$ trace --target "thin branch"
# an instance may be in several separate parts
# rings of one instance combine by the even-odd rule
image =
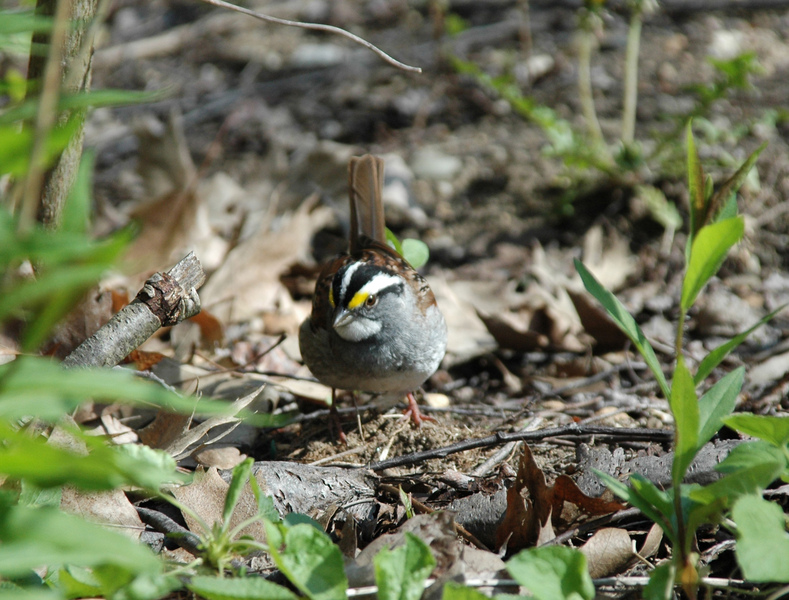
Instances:
[[[347,38],[361,45],[375,53],[389,64],[406,71],[421,73],[422,69],[418,67],[409,66],[393,58],[380,49],[369,42],[341,28],[324,24],[308,23],[288,20],[270,16],[225,2],[224,0],[202,0],[207,3],[219,7],[231,10],[271,23],[336,34]]]
[[[419,463],[429,459],[442,458],[452,454],[478,448],[500,445],[513,441],[532,441],[555,437],[582,437],[593,436],[597,439],[610,438],[631,441],[643,440],[661,442],[667,442],[673,440],[673,430],[570,425],[561,427],[550,428],[534,431],[524,431],[508,433],[503,432],[483,438],[465,440],[461,442],[440,448],[423,451],[369,464],[367,468],[376,471]]]

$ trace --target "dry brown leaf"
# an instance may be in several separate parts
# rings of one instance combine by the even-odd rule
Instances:
[[[638,554],[641,558],[648,558],[656,554],[660,547],[663,537],[663,530],[659,525],[653,524],[648,533],[641,548],[639,549]]]
[[[549,485],[542,470],[538,467],[528,445],[524,444],[515,483],[507,491],[507,506],[504,517],[497,530],[496,543],[499,548],[506,544],[509,550],[515,551],[551,540],[555,535],[554,529],[564,530],[587,517],[611,513],[623,508],[622,503],[586,496],[569,476],[559,475],[553,485]]]
[[[243,461],[248,456],[240,452],[237,447],[231,446],[216,447],[211,446],[209,447],[202,447],[193,453],[192,456],[196,462],[204,467],[214,467],[220,469],[232,469]]]
[[[447,355],[443,363],[446,368],[489,352],[496,347],[496,342],[480,319],[474,307],[490,311],[489,300],[496,297],[494,290],[500,288],[500,284],[487,282],[459,281],[448,282],[444,277],[429,277],[428,280],[447,323],[448,332]]]
[[[163,411],[159,411],[153,421],[143,429],[138,432],[141,442],[152,448],[159,449],[164,449],[168,447],[188,430],[192,420],[191,416],[182,414]]]
[[[604,577],[620,573],[628,564],[635,555],[631,538],[626,530],[619,528],[604,528],[597,531],[580,549],[587,559],[589,573],[592,578]]]
[[[267,312],[285,311],[292,307],[294,301],[279,279],[293,263],[308,259],[312,235],[330,221],[331,211],[325,207],[311,210],[312,202],[304,202],[297,211],[280,221],[275,231],[269,221],[262,224],[257,232],[243,241],[230,252],[221,266],[209,279],[201,290],[201,297],[204,306],[210,307],[213,314],[225,324],[245,321]],[[294,333],[300,323],[294,318]]]
[[[607,514],[623,509],[625,505],[617,501],[609,500],[602,497],[596,498],[584,494],[572,478],[566,475],[559,475],[552,488],[553,499],[554,523],[559,527],[565,529],[589,517]]]
[[[221,344],[224,338],[224,329],[220,321],[206,309],[202,309],[200,313],[190,318],[193,323],[197,324],[200,330],[201,339],[204,345],[211,346]]]
[[[58,325],[54,333],[42,350],[45,355],[64,358],[86,339],[109,321],[113,314],[112,305],[112,294],[108,292],[94,289],[76,306],[71,311],[65,321]]]
[[[608,233],[608,239],[606,240],[601,225],[594,225],[587,233],[584,239],[584,247],[583,260],[586,267],[606,289],[614,291],[622,287],[628,277],[635,272],[637,265],[637,258],[630,250],[629,241],[612,228]]]
[[[80,516],[91,522],[113,526],[114,529],[134,539],[138,539],[145,528],[136,511],[123,492],[119,490],[96,492],[86,492],[67,486],[62,491],[60,508],[66,512]]]
[[[208,269],[214,266],[206,261],[207,256],[217,254],[208,250],[218,245],[225,249],[218,254],[225,255],[227,243],[213,230],[204,198],[195,191],[196,170],[189,153],[180,116],[173,112],[168,123],[164,125],[151,116],[139,122],[136,132],[140,142],[138,169],[144,180],[148,201],[136,207],[129,216],[139,221],[140,233],[127,251],[125,257],[130,272],[145,274],[160,270],[181,257],[189,249],[194,250]]]
[[[585,331],[595,340],[595,350],[602,353],[621,349],[628,341],[627,337],[607,314],[592,298],[587,292],[568,291]]]
[[[545,541],[554,537],[549,529],[552,506],[551,491],[548,486],[543,472],[537,465],[528,444],[524,444],[515,483],[507,491],[507,508],[503,519],[497,530],[496,544],[499,549],[505,546],[512,552],[533,546],[540,537]]]
[[[222,517],[226,495],[229,485],[219,474],[216,468],[212,467],[204,473],[197,476],[192,484],[175,488],[173,492],[176,498],[192,510],[210,526],[216,522],[222,522]],[[239,497],[238,502],[230,520],[230,528],[234,527],[246,519],[258,514],[257,504],[247,483]],[[259,541],[265,539],[265,532],[261,523],[256,522],[242,530],[239,535],[249,535]],[[184,513],[184,518],[190,530],[195,533],[201,533],[199,523],[188,514]]]

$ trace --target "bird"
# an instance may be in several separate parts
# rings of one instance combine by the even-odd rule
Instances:
[[[418,409],[414,393],[438,368],[446,352],[447,328],[444,317],[426,280],[387,242],[383,202],[384,160],[369,154],[349,160],[350,231],[348,251],[329,260],[320,271],[314,293],[311,313],[300,326],[299,343],[303,361],[318,381],[332,388],[332,409],[337,415],[334,401],[337,389],[378,394],[384,403],[408,398],[407,413],[418,427],[425,418]]]

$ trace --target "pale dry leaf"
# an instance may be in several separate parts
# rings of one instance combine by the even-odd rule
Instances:
[[[196,477],[195,481],[189,485],[175,488],[173,492],[177,499],[192,510],[210,526],[214,523],[221,523],[226,495],[229,485],[219,474],[216,468],[212,467],[200,476]],[[239,498],[238,502],[230,520],[230,526],[234,527],[244,520],[257,514],[257,505],[247,484]],[[265,539],[265,533],[261,523],[254,523],[241,531],[239,535],[249,535],[258,540]],[[186,512],[182,514],[190,530],[197,535],[201,533],[200,524]]]
[[[595,225],[589,229],[584,239],[583,263],[588,269],[607,290],[615,291],[623,286],[628,277],[634,273],[637,267],[637,259],[630,250],[629,242],[614,229],[610,230],[606,241],[601,225]]]
[[[136,511],[125,495],[121,490],[115,490],[96,492],[81,491],[67,485],[62,491],[60,507],[63,511],[80,516],[89,521],[100,524],[107,525],[133,539],[138,539],[145,528]]]
[[[496,342],[480,319],[474,307],[474,302],[491,297],[488,282],[448,281],[439,275],[427,278],[447,323],[448,333],[447,354],[443,363],[445,367],[464,362],[488,352],[496,347]]]
[[[221,447],[202,447],[193,453],[192,456],[196,462],[204,467],[214,467],[220,469],[232,469],[246,459],[248,455],[242,454],[236,446],[223,446]]]
[[[294,263],[309,260],[312,235],[330,221],[331,211],[326,208],[311,209],[311,202],[304,202],[297,211],[280,220],[276,229],[271,222],[264,222],[256,233],[243,241],[230,252],[222,265],[209,279],[201,291],[202,303],[211,309],[213,314],[225,324],[246,321],[263,313],[279,311],[282,302],[290,296],[280,280],[281,275]]]
[[[648,533],[644,542],[638,552],[638,555],[642,558],[648,558],[656,554],[660,547],[663,537],[663,530],[659,525],[653,524]]]
[[[626,530],[619,528],[604,528],[597,531],[579,550],[586,556],[589,571],[591,578],[598,578],[616,574],[622,571],[635,555],[631,538]]]
[[[195,190],[196,170],[188,150],[180,116],[174,112],[165,126],[151,116],[138,124],[136,130],[140,145],[138,169],[144,180],[148,201],[134,208],[130,216],[140,222],[140,233],[127,251],[125,257],[128,270],[133,273],[146,273],[161,270],[189,250],[194,250],[208,268],[214,266],[226,255],[227,244],[212,227],[206,200]]]

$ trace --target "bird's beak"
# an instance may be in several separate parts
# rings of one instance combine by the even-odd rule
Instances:
[[[352,322],[355,316],[352,311],[351,311],[341,306],[336,309],[333,322],[333,329],[341,328],[346,326]]]

